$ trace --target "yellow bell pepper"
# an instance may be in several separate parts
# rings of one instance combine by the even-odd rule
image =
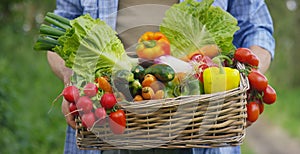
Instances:
[[[240,74],[238,70],[233,68],[227,67],[210,67],[206,69],[205,69],[203,73],[203,77],[204,91],[206,94],[209,94],[217,92],[225,91],[236,88],[239,86],[240,80]]]

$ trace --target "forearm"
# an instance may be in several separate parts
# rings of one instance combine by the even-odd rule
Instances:
[[[270,65],[271,61],[271,56],[270,52],[265,49],[258,46],[251,46],[250,48],[255,55],[259,58],[259,64],[258,69],[259,67],[260,72],[265,73],[268,69]]]
[[[66,85],[70,83],[70,78],[72,74],[73,73],[71,69],[66,67],[65,64],[64,60],[57,54],[53,52],[49,51],[48,50],[47,55],[48,62],[52,70],[57,77],[63,81],[64,85]]]

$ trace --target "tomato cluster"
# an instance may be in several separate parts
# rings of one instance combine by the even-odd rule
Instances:
[[[272,86],[268,83],[268,80],[266,76],[257,70],[257,69],[259,65],[259,60],[258,58],[250,49],[246,48],[239,48],[235,51],[234,56],[234,60],[238,61],[245,64],[246,66],[246,70],[245,72],[249,81],[250,87],[250,88],[247,93],[247,120],[251,122],[255,122],[258,118],[260,114],[264,111],[264,104],[271,104],[275,103],[277,97],[276,92]]]
[[[70,104],[69,108],[70,114],[76,116],[80,116],[82,124],[85,128],[91,129],[96,126],[100,126],[105,124],[108,120],[109,127],[114,134],[123,134],[125,130],[126,124],[126,117],[124,111],[116,108],[117,106],[117,102],[116,98],[114,94],[110,92],[105,92],[98,84],[93,82],[89,82],[82,87],[78,87],[74,85],[64,88],[63,92],[63,96]],[[99,98],[100,95],[100,100]]]

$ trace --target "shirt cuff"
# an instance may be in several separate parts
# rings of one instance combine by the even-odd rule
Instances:
[[[271,54],[271,58],[273,59],[275,54],[275,42],[274,38],[269,32],[265,31],[256,31],[255,33],[249,34],[245,40],[244,39],[243,46],[249,48],[251,46],[256,45],[261,47],[267,50]]]

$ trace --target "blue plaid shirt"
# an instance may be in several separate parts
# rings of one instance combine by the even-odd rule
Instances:
[[[236,47],[249,47],[253,45],[257,45],[262,47],[269,51],[274,58],[275,42],[273,36],[273,26],[272,19],[269,13],[267,6],[263,0],[216,0],[214,3],[215,6],[218,6],[230,13],[238,20],[238,26],[241,28],[235,34],[234,40],[233,42]],[[114,29],[116,28],[116,24],[118,5],[118,0],[57,0],[57,8],[55,11],[55,13],[65,17],[71,19],[75,18],[83,14],[89,13],[93,18],[99,18],[103,20]],[[185,0],[180,0],[181,2]]]
[[[272,19],[269,13],[267,6],[263,0],[216,0],[213,5],[218,6],[225,10],[234,16],[238,21],[238,26],[241,28],[235,34],[233,43],[237,47],[249,47],[253,45],[257,45],[262,47],[269,51],[273,59],[274,56],[275,44],[273,36],[273,26]],[[57,7],[54,12],[59,15],[63,16],[70,19],[73,19],[83,14],[89,13],[93,18],[99,18],[103,20],[114,29],[116,29],[116,23],[118,7],[118,0],[57,0]],[[75,131],[72,128],[68,127],[66,137],[65,149],[64,153],[73,154],[80,153],[103,153],[100,151],[94,150],[79,150],[76,145]],[[178,152],[183,153],[212,153],[233,154],[240,153],[240,147],[239,146],[235,147],[214,148],[208,149],[203,148],[183,149],[178,149],[177,153]],[[105,151],[104,153],[118,153],[121,151]],[[134,151],[128,151],[125,153],[134,153]],[[166,150],[161,152],[166,153]],[[169,153],[175,153],[173,151]],[[181,2],[185,0],[180,0]],[[147,152],[151,153],[150,151]]]

